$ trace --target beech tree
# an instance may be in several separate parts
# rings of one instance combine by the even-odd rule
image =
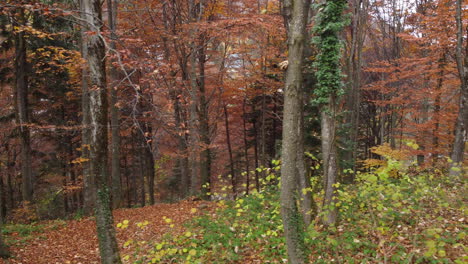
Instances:
[[[82,18],[85,24],[87,30],[84,41],[85,57],[88,75],[89,108],[83,110],[89,110],[89,170],[91,177],[95,179],[96,187],[96,206],[95,210],[96,222],[100,253],[102,263],[110,264],[121,263],[113,222],[113,218],[111,210],[110,192],[107,181],[108,179],[108,168],[107,164],[108,154],[108,137],[107,133],[108,109],[105,58],[106,47],[101,32],[103,24],[102,17],[101,2],[97,0],[82,0]]]
[[[283,2],[283,14],[288,32],[288,67],[286,73],[284,96],[283,129],[281,178],[281,192],[280,196],[281,206],[281,212],[284,228],[289,261],[294,264],[301,263],[305,263],[305,256],[303,248],[301,216],[299,212],[297,204],[299,197],[298,187],[300,186],[298,160],[303,158],[303,154],[298,150],[303,150],[303,140],[300,139],[303,135],[300,131],[303,122],[299,120],[303,118],[302,112],[303,96],[303,85],[304,45],[306,44],[305,33],[310,4],[309,0],[287,0]]]
[[[28,98],[29,94],[28,72],[27,55],[27,42],[25,38],[25,32],[18,30],[26,24],[27,16],[26,11],[19,5],[14,12],[12,18],[14,27],[18,28],[15,34],[15,66],[16,88],[14,97],[15,101],[16,118],[19,128],[21,143],[21,164],[22,186],[22,197],[24,201],[33,202],[33,176],[31,164],[32,160],[31,154],[30,129],[30,119]]]
[[[337,178],[339,173],[337,155],[337,125],[338,103],[339,97],[342,93],[341,55],[342,43],[339,35],[346,23],[343,17],[343,12],[348,4],[343,0],[328,0],[321,5],[317,19],[317,23],[315,29],[317,36],[315,40],[318,48],[318,53],[315,64],[316,70],[317,85],[314,91],[316,97],[314,102],[320,104],[321,120],[321,134],[323,166],[323,183],[325,191],[323,206],[325,213],[322,220],[324,224],[329,225],[335,224],[337,219],[337,210],[335,206],[335,194]]]

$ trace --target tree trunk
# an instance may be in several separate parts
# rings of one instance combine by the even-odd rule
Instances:
[[[246,169],[246,195],[250,194],[249,193],[250,183],[250,170],[249,166],[248,147],[247,133],[246,122],[246,111],[245,106],[246,108],[246,103],[247,99],[245,98],[243,102],[243,127],[244,148],[245,163]]]
[[[202,190],[202,195],[205,199],[210,197],[206,193],[210,193],[211,187],[211,158],[210,143],[211,145],[209,126],[208,105],[205,94],[205,68],[206,58],[204,45],[205,41],[205,37],[203,34],[200,38],[198,53],[199,76],[198,80],[199,90],[199,98],[200,102],[199,111],[199,121],[200,125],[199,130],[200,138],[202,145],[202,150],[200,154],[200,175]]]
[[[281,207],[281,211],[285,234],[289,262],[293,264],[301,263],[305,263],[305,257],[303,249],[304,243],[301,233],[303,232],[301,222],[301,218],[297,206],[299,180],[298,171],[298,159],[303,158],[298,156],[301,141],[300,139],[301,111],[303,88],[303,77],[302,70],[304,58],[305,31],[310,1],[306,0],[285,0],[283,9],[286,27],[288,30],[288,59],[289,63],[286,75],[284,98],[283,129],[282,156],[281,179],[281,192],[280,197]]]
[[[140,145],[140,150],[138,151],[139,165],[139,178],[140,200],[140,204],[143,208],[146,204],[146,200],[145,181],[145,177],[147,173],[146,170],[146,143],[144,142],[144,138],[143,138],[139,145]]]
[[[111,145],[111,182],[112,208],[117,208],[121,206],[122,200],[121,171],[120,164],[120,132],[119,109],[116,105],[118,101],[118,95],[117,86],[111,85],[110,88],[110,119],[112,140]],[[116,49],[116,44],[115,42],[117,38],[116,31],[117,20],[118,0],[107,0],[108,10],[108,21],[112,39],[110,43],[110,48],[114,50]],[[115,83],[118,79],[118,73],[116,68],[113,64],[116,60],[110,60],[110,81]]]
[[[347,167],[353,170],[352,176],[347,181],[353,181],[356,168],[357,149],[358,139],[360,104],[361,69],[362,59],[362,51],[364,39],[367,10],[367,0],[353,0],[353,16],[351,32],[351,43],[350,52],[347,63],[348,87],[348,91],[346,97],[346,130],[348,131],[346,137],[346,144],[349,146],[344,155],[344,160],[350,162]]]
[[[197,27],[190,28],[189,36],[192,41],[190,44],[191,52],[189,60],[190,60],[190,67],[189,71],[190,83],[190,100],[189,113],[190,115],[189,120],[190,142],[191,146],[190,151],[190,167],[191,173],[190,190],[190,194],[193,195],[199,194],[201,187],[199,172],[198,152],[199,152],[198,123],[199,119],[198,114],[198,102],[199,102],[197,78],[197,53],[198,47],[196,43]],[[189,6],[190,22],[194,23],[198,22],[199,17],[196,8],[195,0],[189,0]]]
[[[83,187],[83,209],[85,214],[88,215],[93,213],[93,209],[96,201],[96,184],[95,180],[90,172],[90,161],[89,163],[90,155],[90,118],[89,105],[90,103],[88,77],[89,79],[88,69],[85,65],[82,70],[82,108],[82,143],[81,147],[82,155],[82,163],[81,161],[84,186]],[[81,26],[81,50],[82,58],[87,58],[88,54],[86,42],[86,26]],[[83,14],[84,10],[83,0],[80,0],[80,9]]]
[[[237,181],[235,173],[234,162],[231,143],[229,125],[229,119],[228,112],[226,104],[225,103],[223,107],[225,118],[225,122],[226,138],[228,149],[229,158],[230,164],[231,180],[232,190],[233,188],[234,200],[237,196],[237,190],[236,185],[237,187]]]
[[[322,221],[325,225],[331,225],[335,223],[337,219],[337,210],[334,204],[335,190],[335,186],[338,171],[337,166],[336,137],[335,139],[336,128],[335,125],[336,120],[335,99],[331,97],[329,106],[330,113],[325,109],[321,109],[321,135],[323,159],[324,183],[325,195],[323,205],[323,209],[325,212]]]
[[[89,84],[92,89],[89,89],[90,145],[90,175],[96,180],[96,205],[95,214],[101,262],[105,264],[112,264],[121,263],[114,227],[109,190],[107,182],[108,168],[107,164],[108,152],[108,138],[107,133],[108,109],[106,79],[105,62],[105,48],[103,39],[101,35],[102,19],[101,1],[93,0],[82,0],[82,18],[86,22],[87,30],[96,33],[87,35],[85,41],[87,66],[89,73]]]
[[[305,227],[307,227],[312,223],[313,218],[316,214],[316,207],[315,202],[313,199],[312,188],[305,159],[304,138],[304,104],[299,104],[301,116],[299,119],[298,135],[297,158],[296,164],[297,170],[297,174],[299,178],[298,186],[301,197],[300,202],[301,211]],[[303,98],[299,98],[303,102]]]
[[[21,164],[22,186],[22,197],[23,201],[32,202],[33,200],[33,178],[31,164],[32,160],[31,157],[31,153],[28,106],[28,83],[26,50],[27,52],[25,34],[24,32],[17,32],[15,35],[15,68],[16,86],[15,101],[16,119],[19,126],[19,131],[21,146]],[[18,17],[14,19],[14,26],[19,27],[24,26],[19,23],[25,23],[24,10],[20,8]]]
[[[148,188],[149,204],[153,206],[155,202],[154,189],[155,183],[154,185],[155,175],[155,167],[153,151],[152,150],[151,145],[147,145],[146,152],[146,156],[147,160],[146,165]]]
[[[456,56],[459,75],[461,84],[460,87],[459,110],[455,127],[455,138],[451,155],[450,175],[453,176],[463,175],[463,166],[465,146],[467,140],[468,106],[467,107],[468,99],[468,54],[463,55],[462,49],[463,41],[462,5],[461,0],[456,0],[456,13],[457,35],[457,39]],[[468,40],[465,47],[465,48],[468,53]]]
[[[253,119],[254,142],[254,153],[255,167],[254,171],[255,175],[255,179],[256,189],[258,193],[260,190],[260,186],[259,173],[257,169],[258,168],[259,168],[258,148],[258,134],[257,132],[256,117],[254,121]]]

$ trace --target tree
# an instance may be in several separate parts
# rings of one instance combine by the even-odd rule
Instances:
[[[467,40],[464,56],[463,53],[463,32],[462,9],[462,0],[456,0],[456,18],[457,34],[456,55],[456,59],[460,82],[460,89],[459,108],[455,128],[455,138],[451,155],[450,175],[461,175],[463,170],[464,152],[467,139],[468,109],[468,56],[468,42]],[[465,31],[468,33],[468,26]]]
[[[329,225],[335,224],[337,219],[337,210],[334,204],[338,168],[336,144],[337,140],[336,135],[336,131],[338,99],[342,92],[341,55],[342,44],[339,35],[346,23],[342,14],[347,5],[346,1],[342,0],[328,0],[321,5],[321,10],[318,16],[315,31],[317,33],[316,42],[319,52],[317,56],[315,64],[316,70],[317,86],[313,93],[316,95],[315,102],[321,106],[321,129],[322,151],[323,165],[324,177],[323,175],[325,194],[323,207],[326,212],[322,220],[324,224]]]
[[[288,60],[289,62],[286,74],[284,97],[283,130],[281,178],[281,192],[280,196],[281,206],[281,211],[285,234],[288,255],[290,263],[294,264],[305,262],[305,255],[303,249],[303,242],[301,224],[301,217],[297,207],[298,195],[298,188],[300,181],[298,177],[298,159],[302,159],[303,153],[299,153],[299,149],[303,151],[303,147],[299,146],[302,142],[299,137],[304,136],[300,132],[302,124],[300,120],[302,118],[303,90],[303,75],[302,70],[304,59],[305,32],[310,3],[308,0],[287,0],[283,2],[283,14],[285,18],[285,23],[288,30]]]
[[[28,88],[28,78],[27,49],[27,44],[24,31],[20,30],[21,27],[25,25],[27,19],[26,16],[25,11],[22,7],[18,7],[16,12],[14,13],[13,26],[17,28],[15,35],[15,63],[16,89],[14,98],[16,103],[15,107],[16,113],[16,118],[19,128],[21,143],[21,163],[22,185],[22,197],[24,201],[33,202],[33,177],[31,164],[32,160],[31,153],[31,149],[29,119]]]
[[[110,88],[110,120],[112,137],[111,148],[111,179],[112,185],[111,189],[112,197],[112,208],[117,208],[121,206],[122,200],[122,188],[120,180],[121,176],[120,161],[120,133],[119,110],[117,106],[118,100],[117,85],[112,85]],[[111,40],[110,47],[115,53],[116,45],[116,37],[117,39],[116,30],[117,20],[118,0],[107,0],[108,16],[108,21],[111,32]],[[110,71],[110,77],[112,82],[117,83],[118,73],[116,66],[112,63],[116,63],[115,60],[111,60]]]
[[[110,197],[109,188],[107,183],[108,168],[107,164],[108,152],[108,137],[107,133],[108,111],[105,59],[105,45],[104,40],[101,34],[101,29],[103,25],[102,18],[101,2],[97,0],[82,0],[82,19],[86,24],[87,34],[84,40],[84,44],[86,51],[84,59],[87,61],[87,68],[89,75],[87,82],[89,83],[89,127],[90,133],[89,143],[90,147],[89,154],[90,176],[95,179],[96,185],[96,206],[95,213],[99,246],[102,263],[110,264],[121,263],[113,222],[113,218],[110,206]]]

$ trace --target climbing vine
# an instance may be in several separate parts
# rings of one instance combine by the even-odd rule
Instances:
[[[313,39],[313,43],[316,44],[319,51],[313,65],[316,70],[315,73],[317,80],[316,88],[314,90],[315,98],[313,102],[317,104],[327,104],[330,95],[335,95],[339,96],[343,94],[342,72],[340,68],[341,51],[343,44],[338,35],[348,23],[349,19],[342,14],[347,6],[346,0],[328,0],[315,7],[321,10],[318,15],[316,24],[314,28],[315,37]]]

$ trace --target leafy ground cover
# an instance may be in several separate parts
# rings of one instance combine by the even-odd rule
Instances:
[[[6,260],[0,260],[0,263],[46,264],[61,263],[88,264],[99,263],[99,254],[94,220],[90,217],[79,220],[61,221],[48,221],[27,225],[6,225],[3,231],[6,237],[6,241],[12,251],[13,258]],[[117,235],[118,241],[121,248],[122,255],[130,254],[134,248],[124,246],[127,241],[148,241],[160,239],[163,234],[168,232],[173,233],[181,232],[182,223],[196,216],[201,215],[203,211],[210,211],[213,205],[207,202],[195,201],[184,201],[174,204],[161,204],[140,208],[115,210],[114,215],[116,223],[128,223],[128,228],[117,228]],[[172,219],[170,224],[164,219]]]
[[[321,213],[304,234],[305,250],[311,263],[467,263],[467,193],[466,178],[450,178],[437,169],[421,170],[414,166],[403,166],[402,162],[389,158],[386,162],[365,173],[358,173],[356,184],[338,186],[339,202],[335,205],[340,212],[340,220],[336,227],[326,228],[320,224]],[[174,204],[161,204],[141,208],[116,210],[114,214],[117,228],[117,235],[124,263],[287,263],[278,195],[278,178],[274,173],[279,170],[279,165],[272,169],[266,169],[268,175],[263,182],[263,190],[242,196],[233,201],[223,200],[214,202],[186,201]],[[95,226],[92,217],[80,220],[40,222],[32,225],[7,225],[3,231],[7,242],[12,247],[14,258],[0,263],[99,263]],[[230,191],[227,186],[213,196],[220,197],[226,196]],[[313,196],[320,205],[321,192]]]
[[[419,171],[413,167],[402,169],[402,163],[391,159],[385,165],[368,173],[357,174],[357,184],[338,187],[340,201],[336,205],[340,212],[341,219],[336,227],[325,228],[319,224],[320,214],[304,235],[306,251],[312,263],[468,263],[466,252],[467,241],[466,198],[466,179],[448,178],[437,170]],[[146,242],[149,250],[145,252],[135,243],[126,245],[135,253],[126,259],[132,263],[286,263],[287,259],[285,250],[277,186],[270,183],[264,191],[239,198],[235,201],[219,201],[215,212],[197,217],[188,223],[184,232],[177,234],[167,234],[157,241]],[[274,174],[270,174],[269,179],[276,182]],[[321,195],[315,197],[319,205]]]

